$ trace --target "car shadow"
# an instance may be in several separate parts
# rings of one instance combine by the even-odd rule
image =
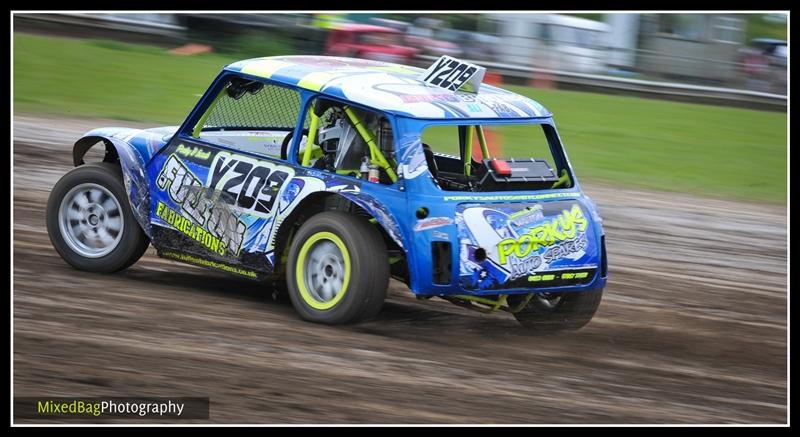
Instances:
[[[532,332],[524,328],[509,314],[501,312],[485,314],[458,307],[435,298],[428,301],[415,299],[409,290],[399,291],[395,287],[390,293],[379,314],[375,317],[357,324],[340,326],[339,329],[370,334],[390,338],[452,344],[455,338],[462,339],[476,338],[493,339],[507,339],[511,337],[553,337]],[[147,288],[160,287],[171,293],[180,293],[188,295],[202,294],[239,300],[261,305],[284,308],[288,311],[293,311],[288,295],[269,283],[251,281],[208,270],[186,271],[195,268],[176,265],[175,270],[161,271],[136,266],[116,274],[127,280],[137,282]]]
[[[277,289],[267,283],[242,279],[208,270],[207,271],[199,270],[195,272],[183,271],[171,271],[165,272],[133,267],[123,272],[116,273],[125,279],[145,284],[149,284],[174,288],[169,292],[176,292],[190,294],[202,293],[207,295],[233,297],[241,300],[269,304],[289,304],[288,298],[282,299],[274,295]]]

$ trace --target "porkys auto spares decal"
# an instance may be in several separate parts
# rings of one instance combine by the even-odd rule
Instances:
[[[530,204],[500,205],[484,205],[476,204],[458,205],[456,216],[456,223],[458,227],[460,252],[460,278],[462,286],[468,289],[497,289],[543,287],[584,284],[592,280],[598,264],[595,236],[588,216],[577,202],[567,201],[556,201]]]

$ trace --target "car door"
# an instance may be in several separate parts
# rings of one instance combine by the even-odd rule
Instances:
[[[296,91],[271,84],[261,84],[242,91],[237,86],[252,83],[232,75],[194,128],[184,127],[150,163],[152,241],[162,256],[221,269],[253,278],[259,277],[273,269],[274,254],[268,253],[269,241],[276,229],[273,225],[278,200],[295,173],[293,166],[280,158],[280,146],[289,133],[294,131],[298,118],[301,99]]]

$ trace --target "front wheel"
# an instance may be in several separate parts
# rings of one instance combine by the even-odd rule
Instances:
[[[130,208],[120,167],[109,163],[95,163],[80,166],[72,170],[61,178],[52,189],[47,203],[46,224],[50,239],[55,249],[66,262],[78,269],[93,272],[108,273],[121,270],[131,265],[141,257],[149,245],[149,240],[136,221]]]
[[[564,330],[577,330],[586,325],[593,317],[601,301],[603,289],[579,292],[535,293],[524,307],[513,315],[524,326],[537,332],[546,333],[552,333]],[[509,306],[513,307],[522,304],[526,296],[522,295],[513,295],[507,297]]]
[[[339,324],[350,323],[375,316],[380,310],[385,299],[389,275],[389,264],[384,241],[379,231],[364,218],[339,211],[329,211],[315,215],[301,226],[292,242],[289,253],[286,278],[291,302],[302,318],[309,321],[328,324]]]

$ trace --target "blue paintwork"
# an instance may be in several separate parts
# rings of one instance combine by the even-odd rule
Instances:
[[[112,142],[122,160],[133,209],[141,214],[140,223],[150,236],[152,228],[159,231],[173,228],[156,214],[158,201],[179,212],[182,206],[158,186],[157,180],[178,145],[193,145],[216,150],[230,160],[248,161],[248,165],[269,167],[274,174],[283,171],[287,176],[281,180],[280,191],[271,211],[272,217],[252,215],[238,211],[231,213],[247,227],[241,238],[241,249],[214,255],[203,248],[187,250],[195,255],[268,273],[275,264],[276,254],[269,246],[282,221],[310,194],[322,191],[345,197],[368,211],[405,253],[410,275],[409,288],[417,295],[450,295],[455,294],[496,295],[500,291],[511,294],[531,291],[530,287],[484,288],[492,281],[481,281],[482,277],[508,278],[508,274],[487,262],[462,262],[462,257],[471,257],[466,228],[458,229],[466,207],[502,209],[504,215],[530,204],[578,205],[586,221],[586,228],[579,235],[587,241],[582,255],[576,259],[563,259],[552,264],[552,268],[594,268],[591,279],[580,284],[555,287],[536,287],[540,291],[579,291],[603,288],[607,279],[600,275],[601,238],[604,234],[596,206],[583,192],[564,152],[559,166],[567,169],[573,182],[573,188],[532,191],[507,191],[491,193],[442,191],[435,183],[427,169],[420,138],[422,130],[430,124],[463,124],[465,118],[446,115],[436,120],[415,118],[398,111],[384,113],[393,126],[398,163],[404,177],[392,186],[369,183],[359,179],[301,167],[295,159],[304,118],[311,101],[321,93],[298,87],[291,75],[275,75],[274,79],[291,78],[277,82],[251,75],[247,77],[267,83],[277,83],[297,90],[301,97],[301,110],[290,151],[288,162],[213,145],[191,137],[191,129],[227,81],[237,68],[236,63],[222,71],[178,130],[174,127],[141,130],[122,128],[95,129],[85,137],[105,138]],[[431,242],[447,240],[453,244],[452,256],[453,276],[449,284],[433,284]],[[505,118],[502,114],[492,118],[469,119],[470,124],[488,125],[514,123],[555,125],[549,113],[536,103],[543,110],[530,112],[528,117]],[[211,158],[206,163],[190,162],[182,159],[182,163],[207,187],[210,179]],[[439,226],[423,229],[414,229],[423,226],[414,214],[418,207],[428,208],[430,218],[446,218]],[[366,109],[378,109],[343,99],[335,88],[321,94]],[[528,232],[528,228],[520,227],[512,231],[517,234]],[[158,236],[153,242],[158,247],[162,242]],[[554,220],[552,215],[539,220]]]
[[[108,141],[115,149],[119,157],[126,187],[129,194],[129,200],[135,217],[147,236],[151,237],[151,229],[149,217],[150,199],[149,181],[145,173],[145,168],[157,151],[167,144],[177,130],[177,126],[167,126],[158,128],[146,129],[136,129],[124,127],[108,127],[94,129],[88,132],[77,142],[76,146],[84,142],[93,143],[101,139]]]

